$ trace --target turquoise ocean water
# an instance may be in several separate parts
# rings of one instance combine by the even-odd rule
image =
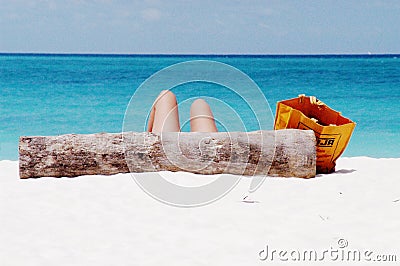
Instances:
[[[72,55],[0,54],[0,160],[18,160],[18,137],[24,135],[52,135],[74,133],[121,132],[125,110],[131,97],[140,84],[157,71],[173,64],[190,60],[212,60],[228,64],[237,68],[245,73],[256,82],[268,100],[274,115],[277,101],[295,97],[299,94],[314,95],[358,124],[344,156],[400,157],[400,55],[278,56],[231,56],[125,55]],[[240,103],[235,94],[227,92],[224,87],[198,82],[172,88],[180,102],[192,97],[204,96],[219,99],[237,110],[248,131],[258,129],[254,119],[245,104]],[[236,123],[222,104],[211,100],[210,104],[217,119],[231,125]],[[189,105],[181,105],[182,125],[188,115]],[[144,104],[151,103],[152,99],[143,99]],[[217,126],[223,131],[223,123]],[[189,129],[185,123],[184,131]],[[260,105],[265,103],[260,98]]]

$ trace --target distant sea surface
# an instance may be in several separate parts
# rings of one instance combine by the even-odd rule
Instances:
[[[76,133],[121,132],[125,111],[132,95],[142,82],[161,69],[176,63],[192,60],[212,60],[228,64],[237,68],[254,80],[261,89],[275,114],[277,101],[296,97],[300,94],[313,95],[358,124],[343,156],[400,157],[400,55],[334,55],[296,56],[206,55],[57,55],[35,54],[0,54],[0,160],[18,160],[18,137],[28,135],[52,135]],[[179,103],[190,95],[194,97],[204,95],[228,102],[231,96],[214,88],[211,90],[208,84],[191,84],[178,88],[174,88]],[[218,104],[212,103],[212,107],[215,117],[222,121],[227,114]],[[242,120],[247,123],[246,130],[258,130],[257,126],[244,116]],[[188,108],[184,107],[181,112],[187,116]],[[188,125],[184,124],[184,130],[188,130]],[[151,99],[145,99],[151,106]],[[232,108],[242,108],[238,105]]]

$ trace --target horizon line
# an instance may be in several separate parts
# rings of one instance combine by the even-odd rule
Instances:
[[[88,55],[99,56],[400,56],[400,53],[343,53],[288,53],[286,54],[282,53],[276,54],[248,53],[108,53],[86,52],[29,52],[0,52],[0,55],[52,55],[56,56],[69,55],[84,56]]]

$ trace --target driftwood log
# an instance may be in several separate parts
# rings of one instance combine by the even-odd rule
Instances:
[[[217,174],[224,173],[244,175],[263,175],[287,177],[300,177],[305,178],[314,177],[316,173],[316,160],[315,137],[313,131],[290,129],[288,130],[243,132],[194,133],[182,132],[173,132],[158,134],[145,132],[109,133],[103,133],[83,135],[73,134],[54,136],[28,136],[20,137],[19,144],[19,162],[20,178],[49,177],[73,177],[83,175],[109,175],[118,173],[164,171],[184,171],[203,174]]]

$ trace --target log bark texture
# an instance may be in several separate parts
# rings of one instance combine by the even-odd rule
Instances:
[[[104,133],[83,135],[73,134],[54,136],[28,136],[20,137],[19,144],[19,162],[20,178],[51,177],[72,177],[84,175],[109,175],[119,173],[135,172],[172,171],[184,171],[202,174],[218,174],[223,173],[245,175],[264,175],[286,177],[300,177],[305,178],[314,177],[316,173],[316,160],[315,137],[313,131],[290,129],[275,131],[197,133],[181,132],[167,132],[160,134],[146,132]]]

